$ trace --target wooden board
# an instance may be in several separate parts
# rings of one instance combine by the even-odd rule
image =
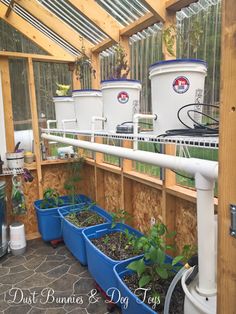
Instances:
[[[105,209],[109,211],[109,212],[113,212],[117,209],[120,209],[122,204],[121,201],[121,179],[120,175],[119,175],[105,171],[104,174],[104,189],[105,205]]]
[[[175,226],[174,231],[178,232],[177,233],[175,240],[176,245],[178,253],[180,253],[184,245],[189,244],[193,245],[197,245],[197,216],[196,205],[188,201],[176,198],[176,203],[175,222]]]
[[[132,195],[133,210],[133,214],[134,226],[142,232],[146,232],[150,229],[151,225],[151,221],[153,218],[157,221],[163,220],[161,215],[162,211],[162,195],[160,191],[154,188],[149,187],[143,184],[137,182],[133,182]]]
[[[66,195],[68,191],[64,188],[64,184],[71,174],[70,164],[61,164],[57,165],[43,166],[42,170],[43,184],[43,189],[50,188],[56,189],[61,195]],[[81,180],[78,184],[78,190],[77,190],[79,194],[84,194],[91,197],[93,199],[95,199],[95,195],[94,174],[94,168],[90,165],[84,164],[81,173]]]
[[[218,240],[218,256],[217,285],[218,289],[217,310],[217,314],[226,313],[236,314],[236,269],[235,265],[236,257],[236,238],[230,235],[231,218],[230,215],[230,204],[236,204],[236,169],[235,164],[236,144],[235,140],[236,134],[236,91],[235,87],[236,79],[236,13],[234,0],[222,1],[222,42],[221,47],[222,51],[221,62],[221,89],[220,112],[220,140],[219,163],[219,199],[218,222],[219,227]]]

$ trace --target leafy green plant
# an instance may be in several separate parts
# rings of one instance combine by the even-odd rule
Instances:
[[[81,56],[76,59],[75,66],[75,74],[78,80],[79,80],[82,82],[88,70],[93,76],[93,78],[96,78],[96,70],[93,68],[92,63],[92,59],[88,56],[86,54],[85,48],[83,42],[83,37],[81,37],[82,43],[81,52]]]
[[[69,91],[70,87],[70,85],[65,85],[57,83],[56,84],[58,88],[56,91],[56,95],[59,96],[68,96]]]
[[[130,263],[127,268],[137,273],[139,280],[139,287],[142,288],[148,285],[151,289],[153,296],[157,296],[158,294],[155,287],[156,282],[160,279],[166,279],[171,276],[173,276],[173,271],[178,270],[179,267],[177,265],[183,258],[183,256],[178,256],[173,259],[172,264],[165,263],[166,253],[167,250],[173,250],[174,248],[166,243],[166,238],[172,237],[175,233],[169,233],[166,226],[160,222],[152,227],[149,234],[138,239],[137,242],[137,249],[144,250],[144,257],[140,259]]]
[[[20,180],[17,175],[14,175],[12,179],[12,193],[11,197],[12,205],[12,214],[18,216],[16,215],[21,215],[26,214],[27,209],[26,208],[26,204],[22,186],[21,178]]]
[[[110,79],[122,79],[127,78],[128,75],[130,71],[130,68],[128,64],[127,58],[127,54],[125,51],[125,50],[121,44],[120,43],[113,48],[115,51],[115,63],[114,67],[112,64],[110,65],[111,71],[110,76],[109,74]]]
[[[66,215],[65,218],[69,221],[76,226],[80,228],[85,227],[91,226],[103,223],[105,222],[105,219],[102,217],[97,213],[91,210],[91,209],[95,204],[96,203],[91,203],[89,204],[85,204],[80,210],[76,209],[76,210]]]
[[[174,25],[172,23],[170,26],[163,30],[163,34],[162,38],[167,51],[171,56],[175,57],[175,51],[174,46],[175,48],[176,37],[181,37],[183,44],[183,51],[187,50],[188,45],[192,48],[194,54],[195,53],[196,53],[198,48],[200,45],[200,40],[203,33],[203,28],[200,22],[198,21],[194,21],[189,28],[188,32],[188,36],[185,38],[182,34],[180,29]]]
[[[40,206],[41,209],[45,209],[58,207],[63,205],[64,203],[62,199],[61,200],[60,195],[55,189],[49,188],[45,190],[43,194],[43,199]]]
[[[72,204],[76,204],[76,194],[78,194],[78,184],[81,180],[81,171],[84,161],[84,159],[83,158],[79,158],[79,159],[73,162],[68,164],[67,167],[68,177],[64,184],[64,188],[67,192],[68,195],[70,199],[70,203]]]
[[[123,209],[115,209],[117,210],[113,213],[111,213],[112,219],[112,226],[110,227],[114,228],[115,227],[117,223],[124,223],[130,221],[132,217],[131,216],[130,214]]]

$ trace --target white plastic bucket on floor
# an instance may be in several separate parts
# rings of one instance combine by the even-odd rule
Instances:
[[[216,314],[216,294],[212,296],[208,296],[207,299],[205,296],[201,296],[197,291],[197,289],[198,277],[197,277],[187,286],[185,282],[187,278],[192,271],[192,269],[189,269],[188,271],[183,274],[181,281],[182,287],[185,294],[184,309],[184,314]]]
[[[79,130],[91,130],[92,118],[93,116],[102,117],[103,115],[103,111],[102,94],[100,90],[89,89],[86,89],[82,90],[76,90],[72,91],[72,96],[74,100],[75,106],[75,113],[77,121],[77,126],[75,127]],[[96,121],[95,124],[95,130],[102,130],[103,126],[102,121]]]
[[[55,111],[57,123],[57,128],[61,129],[63,128],[62,121],[63,120],[75,119],[75,110],[73,98],[68,96],[56,96],[58,97],[53,97],[53,101],[55,105]],[[65,124],[65,128],[68,129],[75,129],[76,125],[76,122],[69,122]]]
[[[10,248],[13,255],[20,255],[24,253],[26,249],[26,242],[25,233],[24,224],[19,222],[15,222],[10,225]]]
[[[24,166],[24,150],[23,150],[19,152],[7,153],[6,154],[7,165],[9,169],[14,169],[23,168]]]
[[[187,110],[190,109],[202,110],[202,106],[198,106],[197,103],[203,103],[205,77],[207,74],[207,66],[205,61],[194,59],[178,59],[176,60],[171,60],[158,62],[150,66],[151,91],[152,101],[152,108],[153,114],[157,114],[157,119],[154,123],[154,134],[162,134],[171,129],[182,129],[186,127],[178,120],[177,115],[178,110],[184,105],[196,103],[196,106],[193,106],[181,112],[181,118],[186,125],[192,128],[194,124],[187,114]],[[197,120],[198,123],[201,123],[201,114],[191,114],[191,117]]]
[[[140,99],[141,83],[136,80],[122,79],[124,80],[106,80],[101,82],[101,87],[103,99],[104,112],[104,116],[107,120],[104,124],[104,130],[111,132],[116,132],[116,126],[125,122],[129,122],[133,121],[133,116],[135,113],[139,113],[140,103]]]

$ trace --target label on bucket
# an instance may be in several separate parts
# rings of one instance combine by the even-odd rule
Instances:
[[[173,83],[173,88],[175,92],[181,94],[187,92],[187,89],[188,91],[190,85],[189,81],[186,77],[182,76],[180,76],[176,78]]]
[[[123,91],[119,92],[119,93],[117,97],[118,101],[123,104],[127,103],[129,99],[129,96],[127,92]]]

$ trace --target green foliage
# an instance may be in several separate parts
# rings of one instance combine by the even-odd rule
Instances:
[[[115,227],[117,223],[124,223],[130,221],[132,218],[130,214],[123,209],[115,209],[117,210],[113,213],[111,213],[112,219],[112,226],[110,227],[114,228]]]
[[[25,199],[22,187],[21,181],[15,174],[12,179],[12,193],[11,197],[12,205],[12,214],[15,215],[21,215],[25,214],[27,210],[26,207]]]
[[[138,250],[144,251],[144,257],[140,259],[129,264],[127,268],[132,270],[137,273],[139,280],[139,287],[144,287],[148,285],[151,287],[152,294],[156,296],[155,284],[158,279],[166,279],[174,274],[172,273],[179,268],[176,264],[182,260],[184,256],[178,256],[173,260],[172,264],[165,263],[165,257],[166,251],[171,249],[174,250],[174,247],[166,244],[166,239],[174,236],[176,233],[169,233],[166,226],[160,223],[153,226],[150,231],[148,235],[137,239],[136,245]]]
[[[69,88],[70,90],[70,85],[65,85],[57,83],[56,84],[58,88],[56,91],[56,95],[59,96],[68,96]]]
[[[110,79],[118,79],[127,78],[128,75],[130,71],[130,68],[128,64],[127,58],[127,54],[125,51],[125,50],[121,44],[120,43],[114,47],[116,59],[115,57],[115,64],[114,66],[110,65],[111,71],[110,75],[109,76]]]
[[[176,33],[176,27],[173,25],[172,25],[167,28],[163,30],[163,41],[167,50],[167,51],[171,56],[175,56],[174,45],[175,47]]]
[[[43,195],[43,199],[40,206],[41,209],[45,209],[58,207],[63,205],[64,203],[62,199],[60,197],[59,193],[55,190],[51,188],[49,188],[45,190]]]
[[[83,38],[81,36],[82,43],[81,52],[81,56],[77,58],[77,59],[75,63],[75,74],[78,80],[82,81],[85,77],[87,72],[89,71],[93,76],[95,79],[96,77],[96,71],[92,66],[92,62],[91,58],[87,56],[83,42]]]
[[[81,178],[81,169],[83,165],[84,161],[84,159],[82,158],[78,159],[78,160],[68,164],[67,166],[68,178],[65,182],[64,184],[64,188],[67,192],[68,195],[70,199],[70,203],[72,204],[76,204],[76,199],[75,197],[77,193],[78,195],[78,183],[80,182]]]
[[[178,37],[182,39],[183,45],[183,50],[187,49],[188,46],[192,48],[193,53],[196,53],[198,48],[200,45],[200,40],[203,33],[203,28],[200,22],[196,20],[191,24],[191,25],[188,30],[188,35],[185,39],[182,35],[180,31],[175,25],[171,25],[167,28],[163,30],[163,41],[167,51],[171,56],[175,57],[175,49],[176,37]]]

